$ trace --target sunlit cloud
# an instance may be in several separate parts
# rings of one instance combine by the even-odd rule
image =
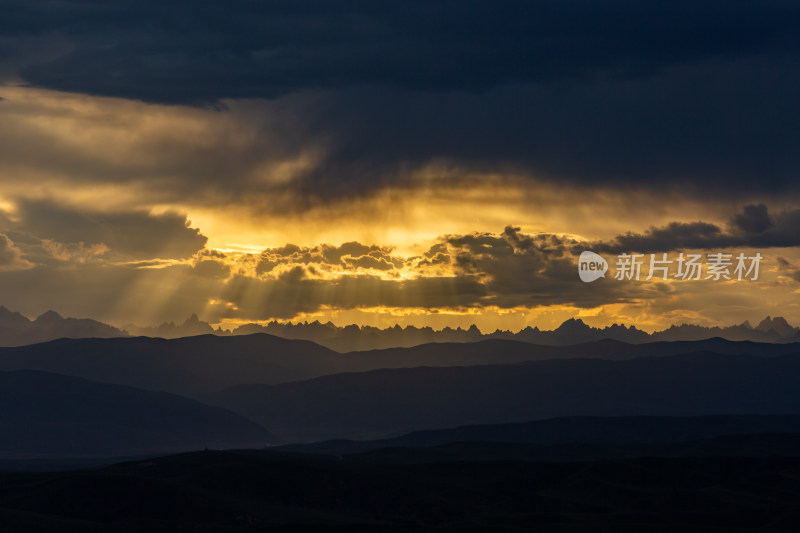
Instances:
[[[474,79],[449,88],[410,89],[401,83],[313,83],[317,65],[309,65],[308,80],[261,94],[268,80],[250,92],[186,97],[132,83],[124,95],[107,83],[101,68],[83,81],[101,84],[83,91],[65,86],[34,65],[53,59],[54,72],[71,63],[71,51],[88,46],[84,36],[73,36],[74,42],[39,46],[17,66],[0,62],[0,186],[0,273],[5,305],[33,315],[53,306],[66,314],[90,316],[117,324],[180,321],[194,312],[219,326],[275,320],[315,320],[378,325],[478,326],[484,331],[554,326],[575,315],[596,326],[625,321],[647,329],[684,321],[708,324],[740,322],[766,313],[800,317],[796,296],[800,274],[796,169],[796,154],[791,135],[766,136],[796,119],[790,98],[776,114],[774,90],[796,87],[798,78],[783,59],[736,53],[666,60],[657,49],[659,69],[610,77],[602,60],[583,81],[548,70],[545,79],[514,79],[467,91]],[[586,286],[576,277],[576,255],[586,248],[612,257],[621,252],[713,251],[761,251],[768,258],[758,283],[600,282]],[[747,118],[729,111],[745,100],[753,103]],[[99,51],[97,67],[110,59]]]

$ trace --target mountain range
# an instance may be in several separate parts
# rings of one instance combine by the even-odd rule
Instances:
[[[324,324],[317,322],[295,324],[272,322],[265,325],[249,324],[238,327],[229,332],[217,330],[216,334],[247,334],[261,332],[288,338],[311,340],[338,351],[347,351],[411,346],[434,342],[473,342],[489,339],[503,339],[558,346],[608,339],[631,343],[646,343],[660,341],[690,341],[718,337],[734,341],[775,342],[800,342],[800,329],[790,325],[783,317],[767,317],[754,327],[749,322],[727,327],[710,327],[688,324],[674,325],[664,330],[648,333],[635,327],[616,324],[602,328],[591,327],[578,318],[570,318],[553,330],[541,330],[536,327],[527,327],[517,332],[499,330],[484,335],[477,327],[435,330],[429,327],[419,328],[412,326],[381,329],[373,327],[353,325],[338,327],[329,322]]]
[[[688,324],[674,325],[664,330],[648,333],[634,327],[616,324],[602,328],[591,327],[578,318],[569,319],[553,330],[541,330],[535,327],[529,327],[517,332],[499,330],[485,334],[476,327],[435,330],[429,327],[419,328],[412,326],[381,329],[369,326],[350,325],[341,328],[329,322],[280,323],[275,321],[265,324],[246,324],[231,330],[216,328],[192,314],[184,323],[164,323],[156,327],[142,327],[131,324],[118,328],[90,319],[65,318],[51,310],[33,320],[0,306],[0,346],[19,346],[63,338],[143,336],[169,339],[210,334],[221,336],[232,336],[265,333],[289,339],[308,340],[340,352],[398,347],[409,347],[432,342],[473,342],[490,339],[514,340],[543,345],[560,346],[608,339],[631,343],[646,343],[660,341],[690,341],[719,337],[727,340],[780,343],[800,341],[800,329],[791,325],[782,317],[767,317],[754,327],[748,322],[728,327],[710,327]]]
[[[142,337],[63,339],[28,346],[0,348],[0,370],[34,370],[64,374],[102,382],[163,391],[195,397],[240,384],[277,384],[307,380],[327,375],[399,368],[499,365],[532,361],[582,359],[624,360],[706,351],[724,355],[756,354],[765,357],[775,357],[800,352],[800,345],[793,343],[777,344],[727,341],[722,339],[634,344],[605,340],[566,346],[542,346],[520,341],[493,339],[470,343],[431,343],[413,347],[353,352],[342,354],[308,341],[286,339],[265,334],[255,334],[226,337],[210,335],[169,339]]]
[[[24,455],[119,455],[214,446],[282,444],[340,439],[388,439],[414,431],[446,429],[464,425],[533,423],[559,417],[661,417],[727,415],[794,415],[800,412],[800,343],[759,343],[718,339],[633,344],[607,340],[564,346],[546,346],[511,340],[492,339],[471,343],[432,343],[413,347],[340,353],[310,342],[261,334],[230,336],[204,335],[174,339],[139,337],[65,339],[0,350],[0,428],[0,458]],[[616,444],[638,431],[652,432],[658,447],[676,438],[702,440],[727,435],[800,433],[800,420],[791,417],[763,423],[740,418],[721,422],[708,419],[687,429],[679,424],[639,422],[639,429],[603,422],[605,430],[584,420],[578,430],[554,423],[504,433],[503,443],[521,443],[512,434],[540,435],[526,448],[476,450],[478,456],[540,457],[552,443],[545,434],[560,435],[558,443],[592,433],[593,444]],[[789,437],[774,436],[747,441],[747,449],[787,450],[797,443]],[[629,447],[599,452],[574,449],[562,456],[611,457],[657,449]],[[731,440],[687,445],[687,451],[735,450]],[[441,444],[487,438],[479,429],[476,433],[450,434]],[[470,450],[459,447],[435,452],[458,456]]]
[[[366,439],[385,438],[415,430],[438,429],[466,424],[507,423],[576,415],[611,416],[636,415],[787,414],[800,413],[800,345],[727,341],[722,339],[634,344],[605,340],[568,346],[543,346],[518,341],[493,339],[472,343],[432,343],[414,347],[339,353],[308,341],[285,339],[264,334],[229,336],[206,335],[173,339],[141,337],[66,339],[19,347],[0,348],[0,370],[22,379],[15,371],[31,371],[110,386],[137,388],[142,394],[170,393],[228,410],[271,432],[271,443],[308,442],[333,438]],[[50,405],[70,405],[48,394],[48,387],[41,386],[39,401],[44,411],[16,420],[20,424],[40,419]],[[135,406],[120,407],[120,414],[135,411]],[[109,418],[105,431],[117,432]],[[15,405],[13,394],[6,399],[6,405]]]
[[[37,343],[60,338],[81,338],[94,337],[105,338],[127,336],[127,332],[106,324],[90,319],[65,318],[54,311],[47,311],[32,321],[20,313],[11,311],[0,305],[0,346],[18,346]]]
[[[0,415],[0,455],[119,454],[161,450],[191,449],[203,443],[224,447],[241,442],[281,444],[339,439],[384,439],[419,430],[437,430],[464,425],[532,422],[556,417],[599,416],[791,415],[800,412],[800,342],[769,343],[720,339],[636,342],[607,339],[577,342],[582,338],[613,331],[639,331],[632,328],[591,329],[579,320],[570,320],[549,334],[574,341],[539,345],[528,340],[478,337],[477,341],[442,342],[340,353],[317,343],[260,333],[228,335],[208,334],[175,338],[133,337],[93,320],[64,319],[51,311],[32,321],[19,314],[0,308],[3,331],[91,334],[92,338],[66,338],[0,349],[0,399],[7,408]],[[788,339],[795,330],[782,319],[771,318],[751,330]],[[769,437],[779,450],[791,445],[793,440]],[[538,456],[543,450],[527,448],[513,452]],[[764,427],[761,432],[780,432],[781,427]],[[195,316],[189,322],[207,332]],[[711,443],[695,449],[716,449]]]

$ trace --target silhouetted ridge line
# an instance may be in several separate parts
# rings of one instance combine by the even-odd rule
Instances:
[[[635,327],[616,324],[601,328],[591,327],[578,318],[570,318],[553,330],[541,330],[536,327],[527,327],[517,332],[498,330],[484,335],[474,324],[467,329],[446,327],[438,331],[430,327],[396,326],[383,329],[370,326],[351,325],[340,327],[328,322],[285,323],[274,321],[264,324],[246,324],[231,330],[213,327],[194,314],[181,323],[166,322],[156,327],[142,327],[130,324],[120,329],[89,319],[64,318],[50,310],[33,320],[0,306],[0,346],[20,346],[60,338],[119,337],[128,335],[167,338],[177,338],[202,335],[233,336],[264,333],[288,339],[308,340],[340,352],[398,347],[409,347],[433,342],[464,343],[490,339],[504,339],[551,346],[564,346],[607,339],[636,344],[660,341],[692,341],[715,338],[737,341],[788,343],[800,341],[800,329],[791,325],[782,317],[767,317],[754,328],[746,321],[738,325],[723,327],[710,327],[686,324],[671,326],[667,329],[650,334]]]
[[[263,332],[286,338],[309,340],[340,352],[398,347],[408,347],[435,342],[455,342],[464,343],[490,339],[507,339],[543,345],[562,346],[608,339],[636,344],[660,341],[691,341],[715,338],[737,341],[770,342],[800,342],[800,329],[789,325],[785,319],[767,317],[755,329],[747,322],[738,325],[723,327],[710,327],[685,324],[671,326],[667,329],[650,334],[635,327],[616,324],[602,328],[591,327],[578,318],[570,318],[553,330],[541,330],[536,327],[527,327],[517,332],[497,330],[491,333],[484,334],[474,325],[467,329],[447,327],[437,331],[430,327],[396,326],[383,329],[370,326],[351,325],[340,327],[328,322],[285,323],[274,321],[264,324],[246,324],[229,331],[219,328],[214,330],[210,324],[200,321],[194,315],[182,325],[163,324],[157,328],[140,328],[134,325],[125,326],[127,330],[135,334],[166,337],[185,336],[211,332],[218,335],[239,335]]]

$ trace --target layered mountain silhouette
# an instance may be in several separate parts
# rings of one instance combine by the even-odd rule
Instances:
[[[800,353],[775,357],[764,357],[697,352],[658,357],[644,357],[619,361],[599,359],[554,359],[513,364],[485,366],[393,369],[326,376],[311,380],[275,385],[240,385],[206,397],[207,401],[239,413],[267,427],[285,441],[306,442],[335,438],[366,439],[383,438],[411,431],[471,424],[506,423],[566,416],[624,416],[638,415],[683,416],[735,413],[748,414],[800,414]]]
[[[269,434],[260,426],[232,412],[168,393],[147,391],[115,385],[104,384],[56,374],[32,371],[0,372],[0,448],[0,457],[85,456],[104,456],[170,452],[201,449],[205,447],[262,447],[270,440]]]
[[[660,341],[699,340],[717,337],[735,341],[772,342],[800,342],[800,329],[791,325],[782,317],[767,317],[753,328],[749,322],[727,327],[708,327],[688,324],[676,325],[651,334],[631,326],[616,324],[602,328],[593,328],[577,318],[568,319],[553,331],[528,327],[518,332],[500,331],[484,334],[474,325],[467,329],[447,327],[439,331],[429,327],[399,326],[384,329],[353,325],[338,327],[329,322],[280,323],[276,321],[265,324],[246,324],[231,330],[215,328],[194,314],[181,323],[166,322],[156,327],[145,327],[129,324],[120,329],[91,319],[64,318],[50,310],[34,320],[0,306],[0,346],[19,346],[63,338],[106,338],[132,335],[172,339],[200,335],[236,336],[263,333],[294,340],[308,340],[340,352],[398,347],[407,347],[436,342],[455,342],[466,343],[492,339],[514,340],[542,345],[561,346],[607,339],[631,343],[644,343]]]
[[[60,450],[86,451],[88,455],[103,453],[131,453],[148,449],[148,437],[172,450],[206,441],[212,446],[241,441],[233,429],[230,440],[213,440],[195,424],[182,432],[179,420],[153,418],[154,427],[128,426],[110,414],[128,415],[156,411],[187,420],[203,421],[211,404],[245,425],[250,424],[256,438],[247,442],[263,442],[265,427],[272,443],[309,442],[330,439],[383,439],[418,430],[431,430],[464,425],[508,423],[576,416],[683,416],[737,414],[786,415],[800,412],[800,343],[788,342],[797,331],[782,318],[767,318],[754,328],[746,324],[726,330],[781,338],[784,342],[733,341],[718,337],[699,340],[639,342],[659,336],[620,326],[598,329],[572,319],[553,332],[524,331],[507,338],[487,338],[476,329],[454,331],[479,339],[470,343],[468,336],[456,341],[340,353],[313,342],[265,334],[234,335],[207,334],[175,338],[133,337],[92,320],[66,319],[51,311],[32,321],[3,307],[0,311],[1,330],[19,335],[89,335],[93,338],[62,338],[42,343],[0,348],[0,360],[6,405],[29,402],[6,426],[13,429],[27,423],[39,439],[51,428],[55,448],[6,436],[5,450],[46,454]],[[194,316],[183,325],[165,325],[161,333],[189,328],[200,333],[211,328]],[[356,336],[370,333],[368,328],[333,328],[318,323],[301,326],[309,331],[345,331]],[[577,341],[611,333],[636,337],[632,343],[611,339]],[[665,330],[673,336],[697,334],[687,326]],[[382,333],[403,335],[420,330],[393,328]],[[89,405],[119,407],[105,412],[87,410]],[[787,428],[772,427],[758,433],[780,433]],[[68,433],[70,426],[84,432],[74,438]],[[533,338],[550,339],[550,343],[534,344]],[[721,436],[697,433],[698,440]],[[785,447],[793,441],[774,437]],[[544,452],[525,448],[522,455]],[[63,406],[77,405],[76,410],[65,412]],[[523,442],[540,447],[554,443]]]
[[[713,339],[701,341],[665,342],[636,345],[607,340],[569,346],[540,346],[525,342],[493,339],[474,343],[434,343],[408,348],[397,348],[341,354],[308,341],[290,340],[263,334],[223,337],[210,335],[172,339],[142,337],[102,339],[64,339],[22,347],[0,348],[0,370],[37,370],[76,376],[87,379],[197,397],[239,384],[275,384],[305,380],[325,375],[397,368],[491,365],[557,359],[593,358],[619,360],[705,351],[721,354],[755,354],[772,357],[800,351],[797,344],[764,344]]]

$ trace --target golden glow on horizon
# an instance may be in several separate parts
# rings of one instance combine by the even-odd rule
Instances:
[[[591,327],[602,328],[615,324],[634,325],[639,329],[650,333],[667,328],[674,324],[689,323],[705,326],[727,326],[742,322],[719,322],[711,320],[697,312],[682,311],[660,316],[646,313],[637,314],[635,307],[641,305],[611,304],[587,309],[570,306],[542,306],[535,308],[514,308],[504,309],[491,306],[480,309],[465,309],[460,311],[455,309],[387,308],[325,309],[312,313],[303,313],[291,319],[278,319],[254,320],[226,318],[211,324],[216,328],[231,330],[246,324],[266,325],[272,322],[284,323],[329,322],[339,327],[355,324],[383,329],[399,326],[430,327],[438,331],[446,327],[467,329],[474,324],[484,335],[498,330],[516,332],[529,327],[544,330],[553,330],[570,318],[578,318]]]

